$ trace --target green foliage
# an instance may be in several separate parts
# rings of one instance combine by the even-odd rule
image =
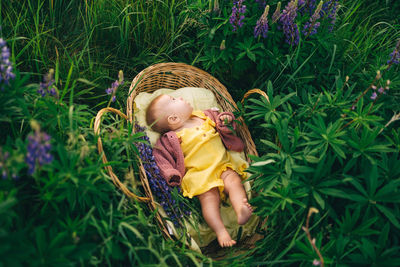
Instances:
[[[371,262],[378,265],[383,262],[394,267],[399,261],[394,255],[400,250],[397,245],[400,214],[398,204],[399,181],[400,177],[397,170],[393,176],[393,166],[399,163],[399,149],[390,141],[397,138],[395,127],[381,124],[381,121],[389,121],[384,100],[373,105],[367,98],[358,102],[355,111],[345,106],[352,106],[352,101],[341,101],[337,92],[324,91],[324,97],[318,96],[318,105],[314,105],[311,113],[308,105],[301,104],[297,96],[287,97],[277,105],[273,104],[278,97],[272,95],[273,91],[269,82],[268,96],[271,102],[251,100],[247,106],[250,112],[243,114],[250,120],[254,120],[265,129],[272,130],[278,141],[260,140],[272,150],[254,158],[250,170],[258,196],[251,201],[257,207],[256,212],[261,216],[281,217],[280,213],[292,215],[297,225],[303,224],[302,219],[306,216],[307,208],[314,206],[325,214],[313,228],[315,234],[317,247],[321,247],[321,252],[325,259],[325,263],[334,265],[347,264],[364,264]],[[306,239],[300,234],[295,236],[294,252],[289,254],[289,258],[306,263],[319,258]],[[382,235],[380,228],[383,224],[386,230],[394,235]],[[392,256],[392,260],[382,259],[380,252]],[[308,92],[306,99],[313,99],[313,92]],[[342,79],[336,79],[337,84]],[[278,227],[271,231],[278,231]]]

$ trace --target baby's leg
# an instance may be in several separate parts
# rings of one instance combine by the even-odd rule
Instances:
[[[219,206],[220,202],[220,198],[218,188],[212,188],[212,189],[198,196],[199,200],[200,200],[203,216],[208,225],[213,229],[217,236],[218,241],[221,247],[230,247],[237,243],[231,238],[224,225],[221,218]]]
[[[251,206],[248,202],[246,193],[242,184],[240,176],[234,171],[229,169],[222,173],[221,177],[224,182],[224,191],[228,194],[232,205],[237,215],[238,219],[238,224],[244,225],[249,219],[251,215],[253,210]]]

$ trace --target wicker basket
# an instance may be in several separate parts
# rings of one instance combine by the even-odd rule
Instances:
[[[128,120],[132,123],[134,122],[134,100],[137,95],[142,92],[152,93],[152,92],[162,88],[177,89],[184,87],[192,87],[205,88],[211,90],[214,94],[218,103],[224,111],[236,111],[237,107],[231,96],[223,85],[215,78],[206,72],[198,68],[182,63],[161,63],[150,66],[139,73],[133,80],[130,87],[127,102],[127,115],[115,109],[111,108],[105,108],[99,111],[96,117],[94,127],[95,134],[99,135],[100,131],[101,117],[108,112],[112,112]],[[148,202],[150,208],[154,210],[156,206],[143,166],[139,166],[139,173],[141,182],[145,192],[146,197],[140,197],[131,192],[118,178],[113,171],[111,166],[106,165],[106,169],[116,186],[121,190],[129,197]],[[237,119],[241,122],[237,124],[237,133],[241,138],[246,146],[244,150],[247,160],[249,155],[258,155],[249,131],[242,118]],[[158,223],[162,231],[167,238],[172,238],[160,214],[157,214]],[[98,149],[104,163],[108,162],[104,153],[100,136],[98,138]],[[262,91],[258,89],[252,89],[246,93],[243,99],[253,93],[259,93],[268,99],[267,95]]]

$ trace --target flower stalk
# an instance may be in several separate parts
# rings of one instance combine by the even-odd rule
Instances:
[[[313,248],[316,252],[319,258],[319,261],[315,260],[313,261],[313,265],[319,265],[323,267],[324,267],[324,259],[320,251],[317,247],[315,243],[315,238],[312,238],[310,233],[309,226],[309,222],[310,218],[313,213],[317,213],[319,212],[316,208],[312,207],[311,207],[308,212],[307,218],[306,220],[306,224],[305,228],[304,225],[302,228],[305,232],[308,240]]]

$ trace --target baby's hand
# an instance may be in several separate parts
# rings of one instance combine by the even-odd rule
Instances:
[[[221,117],[220,115],[220,120],[224,125],[229,124],[231,123],[233,119],[232,116],[228,115],[222,115]]]

